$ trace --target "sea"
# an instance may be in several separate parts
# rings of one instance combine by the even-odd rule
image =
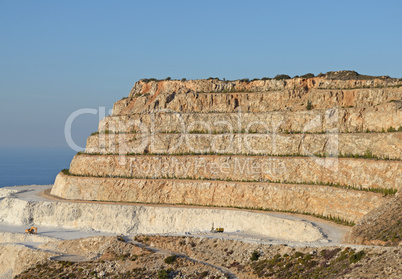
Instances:
[[[23,185],[44,185],[53,184],[58,173],[63,169],[68,169],[71,161],[76,152],[69,148],[38,148],[40,147],[30,148],[26,147],[22,148],[8,148],[0,147],[0,187]]]

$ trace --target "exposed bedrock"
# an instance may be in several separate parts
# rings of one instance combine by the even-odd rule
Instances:
[[[87,139],[86,153],[121,154],[133,153],[137,154],[148,153],[166,153],[170,154],[189,153],[201,154],[205,153],[222,154],[287,155],[297,154],[304,155],[322,154],[333,155],[364,155],[370,154],[378,158],[402,159],[402,132],[394,133],[337,133],[315,134],[166,134],[162,133],[150,134],[99,134],[91,136]]]
[[[85,155],[81,154],[74,157],[70,167],[70,173],[74,175],[146,178],[177,178],[234,180],[238,181],[247,180],[256,181],[265,180],[283,182],[306,183],[331,183],[366,188],[399,188],[402,184],[402,164],[398,161],[339,158],[286,157],[250,156],[203,155],[183,156],[145,156]]]
[[[335,216],[342,216],[345,220],[356,221],[370,211],[388,200],[381,195],[369,192],[350,190],[332,187],[309,185],[254,183],[249,183],[218,181],[145,179],[101,178],[68,176],[63,174],[58,174],[55,185],[52,189],[51,193],[62,198],[90,200],[133,201],[147,203],[186,204],[244,207],[253,208],[261,208],[310,213]]]
[[[132,97],[138,94],[148,94],[152,95],[159,94],[164,94],[173,92],[178,93],[201,92],[219,92],[223,93],[233,91],[244,91],[251,92],[283,90],[290,90],[295,89],[300,90],[323,89],[345,89],[371,87],[384,87],[401,85],[402,82],[394,79],[385,80],[376,78],[368,80],[350,80],[328,79],[324,77],[317,77],[307,79],[301,78],[297,78],[285,80],[257,80],[249,82],[243,82],[239,80],[235,81],[223,81],[215,79],[207,79],[182,81],[170,80],[145,82],[144,80],[140,80],[135,83],[128,97]]]
[[[26,269],[50,257],[59,255],[51,252],[46,252],[41,250],[37,250],[20,244],[16,244],[0,243],[0,278],[10,279],[24,271]]]
[[[100,121],[99,131],[124,132],[136,131],[141,132],[152,132],[156,131],[165,132],[177,131],[182,132],[196,130],[213,131],[220,132],[255,131],[264,133],[269,132],[295,132],[310,133],[333,132],[348,132],[385,131],[390,127],[399,128],[402,124],[402,93],[399,93],[399,101],[391,102],[378,105],[360,108],[347,108],[333,107],[326,109],[321,109],[294,111],[285,110],[281,111],[270,111],[266,108],[260,112],[249,112],[245,110],[239,110],[235,112],[220,112],[198,113],[181,111],[177,112],[164,109],[156,109],[146,113],[133,114],[113,116],[109,116]],[[123,100],[116,103],[123,102],[128,102]],[[253,92],[247,95],[252,96]]]
[[[183,112],[233,112],[240,107],[243,111],[256,112],[287,109],[304,109],[309,101],[314,108],[351,107],[366,107],[380,104],[395,100],[400,100],[400,88],[357,88],[359,83],[368,83],[361,86],[370,86],[378,81],[329,81],[320,78],[308,79],[310,80],[295,79],[284,81],[256,81],[248,83],[236,82],[234,84],[211,80],[196,80],[183,82],[177,81],[166,81],[146,83],[142,81],[136,83],[128,98],[115,103],[113,115],[125,115],[134,113],[147,112],[156,109],[166,109]],[[396,81],[389,83],[385,81],[379,81],[377,86],[395,86],[401,82]],[[343,90],[330,88],[354,88],[354,89]],[[214,92],[212,93],[201,93],[203,92]]]

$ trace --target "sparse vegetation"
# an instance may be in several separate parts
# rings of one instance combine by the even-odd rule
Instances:
[[[325,78],[332,80],[370,80],[377,79],[395,81],[402,81],[402,79],[391,78],[388,76],[378,76],[362,75],[354,71],[330,71],[326,73],[321,73],[317,75],[317,77]],[[262,80],[270,80],[274,79],[277,80],[292,79],[289,75],[283,74],[277,74],[274,78],[264,77],[260,79],[258,78],[245,78],[237,80],[226,80],[225,78],[221,80],[217,77],[208,77],[207,80],[213,80],[225,82],[233,82],[235,81],[246,82]],[[308,73],[300,76],[296,74],[293,78],[302,78],[307,79],[316,77],[313,73]],[[162,79],[150,78],[145,78],[140,80],[145,83],[154,82],[159,82],[164,80]],[[390,86],[401,87],[401,83],[396,85],[392,85]],[[173,80],[169,77],[163,79],[166,80]],[[375,88],[375,86],[367,86],[367,88]],[[185,81],[188,79],[182,78],[181,81]],[[366,88],[365,86],[360,88]]]
[[[153,153],[129,153],[121,154],[117,153],[113,153],[87,152],[81,151],[76,154],[79,155],[88,155],[92,156],[105,155],[114,155],[137,156],[143,155],[150,156],[180,156],[199,155],[206,156],[210,155],[221,156],[245,156],[262,157],[260,156],[269,157],[313,157],[308,154],[292,153],[294,154],[280,154],[258,153],[242,153],[220,152],[207,151],[203,152],[175,152],[169,153],[165,152]],[[314,153],[313,156],[320,158],[348,158],[380,160],[402,161],[398,158],[380,157],[372,154],[370,150],[366,150],[364,154],[345,154],[341,153],[337,154],[321,153]]]
[[[167,271],[163,269],[162,269],[158,271],[158,279],[169,279],[169,275]]]
[[[312,102],[310,101],[308,101],[306,107],[307,110],[312,110],[313,106],[312,108]]]
[[[279,74],[275,76],[274,79],[277,80],[281,80],[290,79],[292,78],[288,75],[284,74]]]
[[[256,251],[253,251],[252,255],[251,253],[250,261],[258,261],[259,257],[260,259],[260,254],[259,252],[255,250]]]
[[[200,264],[193,260],[186,261],[184,257],[182,262],[176,262],[168,268],[163,262],[163,254],[148,254],[143,247],[144,254],[136,258],[135,267],[126,268],[131,263],[123,264],[126,260],[117,255],[117,258],[79,262],[54,261],[48,259],[29,268],[15,278],[28,278],[104,278],[108,279],[117,278],[132,278],[136,279],[149,278],[192,278],[197,279],[208,278],[213,279],[232,278],[231,273],[239,278],[248,278],[252,279],[263,278],[334,278],[338,276],[354,278],[366,277],[370,279],[372,274],[378,275],[377,271],[386,267],[393,268],[399,265],[400,260],[398,247],[392,250],[381,251],[368,247],[358,250],[347,247],[311,247],[293,248],[281,245],[251,244],[222,239],[203,239],[198,247],[191,247],[189,252],[189,246],[177,245],[182,241],[192,241],[192,237],[158,236],[152,236],[152,242],[155,249],[161,249],[177,253],[182,253],[189,257],[193,257],[206,264]],[[258,257],[254,260],[244,258],[244,253],[253,250]],[[227,268],[229,271],[222,272],[210,265]],[[141,239],[145,235],[137,235]],[[108,250],[113,246],[109,246]]]
[[[386,80],[391,78],[388,76],[378,76],[362,75],[356,72],[357,71],[351,71],[345,70],[343,71],[332,71],[328,72],[324,75],[327,79],[336,80],[368,80],[379,79]]]
[[[147,78],[145,79],[140,80],[146,83],[148,83],[154,81],[161,81],[154,78]]]
[[[365,252],[364,251],[360,251],[356,253],[350,253],[349,259],[350,263],[356,263],[362,259],[365,255]]]
[[[66,175],[70,175],[69,169],[62,169],[61,172]]]
[[[271,258],[264,259],[251,264],[251,266],[254,272],[258,277],[291,278],[331,278],[335,273],[338,276],[350,272],[352,266],[361,260],[365,255],[364,250],[356,253],[354,249],[347,248],[340,252],[340,249],[336,248],[337,249],[326,250],[321,256],[318,254],[308,254],[306,255],[300,252],[296,252],[292,255],[286,257],[279,254]]]
[[[177,258],[177,257],[176,255],[173,255],[166,257],[164,260],[165,263],[167,264],[171,264],[175,262]]]
[[[304,75],[302,75],[301,78],[306,78],[304,79],[313,78],[316,76],[314,74],[310,73]]]
[[[351,134],[368,133],[387,133],[389,130],[395,132],[402,132],[402,125],[398,129],[391,127],[388,128],[387,131],[383,128],[379,131],[371,130],[367,127],[366,130],[359,130],[351,132],[345,131],[338,132],[324,131],[314,131],[316,132],[307,131],[291,130],[279,128],[277,131],[265,130],[267,131],[251,130],[247,131],[244,129],[239,130],[235,129],[233,131],[225,130],[217,130],[211,129],[210,131],[206,130],[196,130],[198,129],[188,131],[189,134],[226,134],[230,133],[235,135],[236,134],[261,134],[272,135],[285,133],[288,134],[309,134],[313,135],[324,134],[340,134],[347,133]],[[101,134],[125,134],[142,133],[134,129],[133,129],[129,131],[110,131],[110,130],[106,132],[102,131],[101,132],[97,131],[92,133],[91,136]],[[166,134],[185,134],[186,132],[175,130],[161,130],[159,131],[155,131],[155,133]],[[308,102],[306,109],[308,110],[314,107]],[[152,134],[148,131],[142,134]]]
[[[397,130],[393,127],[389,127],[387,130],[387,132],[396,132]]]
[[[362,219],[357,226],[352,229],[352,235],[357,244],[362,244],[360,243],[369,244],[391,246],[398,246],[402,241],[402,218],[401,214],[402,208],[402,199],[397,197],[377,208],[370,214],[369,214]]]

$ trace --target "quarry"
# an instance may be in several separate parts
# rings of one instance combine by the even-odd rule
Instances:
[[[166,80],[144,79],[136,82],[128,96],[116,102],[112,113],[100,121],[98,130],[89,137],[84,151],[77,153],[68,168],[58,174],[53,185],[33,185],[1,188],[0,196],[0,278],[157,278],[400,278],[402,274],[402,225],[400,192],[402,185],[402,80],[385,76],[379,77],[363,76],[351,71],[338,71],[311,77],[305,77],[226,81],[215,78],[196,80]],[[34,226],[38,228],[38,233],[24,233],[25,229]]]

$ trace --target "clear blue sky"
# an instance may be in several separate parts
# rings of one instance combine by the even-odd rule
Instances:
[[[72,112],[80,108],[111,107],[114,102],[127,95],[136,80],[147,77],[163,78],[168,77],[193,79],[206,78],[210,76],[228,79],[270,77],[282,72],[293,76],[311,72],[315,74],[332,70],[352,69],[364,74],[402,77],[402,1],[396,1],[175,1],[10,1],[0,0],[0,126],[1,130],[0,147],[38,147],[42,146],[67,147],[64,137],[64,125],[67,118]],[[80,145],[84,145],[86,137],[97,129],[98,117],[87,115],[74,121],[73,137]]]

